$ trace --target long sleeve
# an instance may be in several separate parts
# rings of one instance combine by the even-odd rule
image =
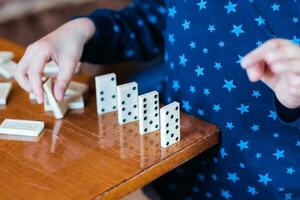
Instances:
[[[289,109],[285,107],[285,106],[280,103],[276,97],[274,97],[274,102],[277,114],[280,119],[284,124],[300,128],[300,109]]]
[[[166,11],[163,0],[133,0],[133,2],[123,9],[119,11],[115,11],[106,9],[98,9],[88,16],[87,17],[93,21],[96,27],[96,32],[89,42],[85,46],[81,60],[98,64],[113,64],[126,61],[139,62],[149,61],[159,56],[162,56],[164,49],[164,38],[163,33],[166,26],[166,16],[165,18]]]

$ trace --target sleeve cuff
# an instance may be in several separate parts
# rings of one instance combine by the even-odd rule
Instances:
[[[274,96],[274,103],[277,114],[282,123],[283,123],[287,125],[294,126],[300,128],[300,108],[296,109],[291,109],[287,108],[279,102],[275,95]]]

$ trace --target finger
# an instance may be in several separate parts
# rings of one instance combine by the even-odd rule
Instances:
[[[31,52],[27,50],[29,49],[27,48],[24,55],[23,56],[19,62],[15,73],[15,78],[16,80],[23,89],[28,92],[31,92],[30,83],[28,77],[28,68],[31,56]]]
[[[49,59],[47,56],[39,56],[31,62],[30,65],[28,72],[28,75],[33,92],[35,95],[37,99],[38,103],[42,103],[44,99],[43,91],[42,86],[42,80],[43,70],[45,65]]]
[[[262,75],[263,76],[265,68],[263,63],[262,65],[260,62],[260,64],[256,64],[255,67],[252,67],[245,70],[247,70],[247,74],[250,81],[252,82],[256,82],[261,79]]]
[[[67,88],[72,78],[77,62],[70,60],[66,60],[60,63],[60,70],[57,77],[54,87],[54,93],[55,97],[58,101],[62,101],[64,97],[65,91]]]
[[[276,84],[277,83],[279,78],[277,78],[279,77],[275,75],[269,70],[265,69],[264,72],[263,76],[259,79],[264,83],[270,88],[273,90],[275,90]]]
[[[291,42],[287,40],[281,39],[273,39],[266,42],[261,46],[252,51],[244,57],[241,63],[242,67],[246,69],[255,65],[255,63],[260,62],[264,60],[265,54],[269,52],[284,46],[291,44]]]
[[[296,60],[292,60],[282,61],[276,62],[270,65],[271,70],[275,73],[279,74],[288,73],[293,73],[300,74],[300,58]]]
[[[283,61],[288,60],[299,59],[300,61],[300,48],[297,46],[293,44],[291,45],[284,46],[273,51],[270,51],[265,54],[265,58],[266,62],[270,65],[275,62]]]
[[[287,81],[289,89],[293,89],[295,94],[296,94],[300,95],[300,75],[298,75],[291,73],[292,74],[288,74],[287,77]]]

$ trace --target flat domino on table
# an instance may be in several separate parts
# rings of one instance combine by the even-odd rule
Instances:
[[[88,89],[88,85],[87,84],[79,83],[81,82],[71,81],[66,91],[65,95],[70,96],[81,95],[85,93]]]
[[[119,124],[124,124],[138,120],[138,86],[136,82],[132,82],[130,83],[129,83],[117,86],[117,92],[118,112],[118,120]]]
[[[117,110],[117,95],[116,88],[117,84],[116,75],[115,73],[109,73],[111,74],[102,75],[95,78],[96,91],[97,107],[97,112],[99,115],[102,114],[115,111]]]
[[[40,121],[19,120],[9,119],[5,119],[0,126],[0,134],[8,134],[13,135],[28,136],[35,137],[39,135],[42,131],[44,128],[44,122]]]
[[[179,141],[180,139],[180,105],[177,101],[167,105],[160,109],[160,115],[161,133],[161,137],[160,135],[161,141],[161,146],[165,148]]]
[[[13,78],[15,73],[15,71],[17,67],[17,63],[16,63],[13,61],[8,61],[8,62],[0,64],[0,76],[1,74],[4,78],[9,79]]]
[[[43,85],[44,91],[47,98],[52,109],[54,115],[56,119],[62,119],[68,110],[68,105],[66,103],[62,102],[57,102],[54,96],[52,89],[52,80],[50,77]]]
[[[143,135],[154,131],[159,130],[159,122],[160,124],[159,115],[159,94],[157,91],[153,91],[139,96],[139,133]]]
[[[5,63],[13,59],[14,55],[15,54],[11,51],[0,51],[0,64]]]
[[[12,83],[8,82],[1,82],[0,85],[0,105],[6,105],[7,101],[7,99],[11,91],[12,87]]]

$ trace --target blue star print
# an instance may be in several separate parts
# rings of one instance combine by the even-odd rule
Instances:
[[[247,105],[241,104],[240,107],[237,108],[237,110],[239,110],[241,114],[248,113],[249,113],[249,105]]]
[[[233,4],[230,0],[227,5],[223,7],[226,8],[227,12],[227,14],[228,14],[232,12],[236,12],[236,8],[237,4]]]
[[[255,188],[255,187],[248,186],[248,190],[247,190],[250,194],[254,196],[258,193]]]
[[[234,128],[234,126],[232,122],[227,122],[226,124],[226,128],[228,128],[230,130]]]
[[[214,104],[213,106],[213,110],[217,112],[218,112],[222,109],[221,108],[219,104]]]
[[[291,175],[296,171],[292,168],[294,167],[291,167],[287,168],[287,169],[286,173]]]
[[[185,54],[181,54],[183,55],[179,56],[179,64],[185,66],[187,65],[185,64],[189,61],[188,60],[185,56]]]
[[[275,3],[271,6],[271,7],[273,11],[279,11],[280,5],[279,5]]]
[[[241,151],[245,149],[249,149],[248,144],[250,142],[241,140],[240,141],[237,145],[237,147],[238,145]]]
[[[237,87],[233,84],[233,80],[228,81],[225,79],[224,78],[225,85],[224,83],[223,88],[226,88],[230,93],[232,89]]]
[[[190,105],[189,106],[189,101],[187,101],[183,100],[182,104],[183,102],[183,106],[182,106],[184,110],[188,111],[187,112],[191,109],[192,109]]]
[[[175,7],[171,7],[173,8],[169,8],[169,14],[168,15],[173,18],[174,18],[174,17],[177,12]]]
[[[240,34],[245,33],[246,32],[242,29],[242,25],[238,25],[238,26],[233,24],[233,29],[231,31],[231,33],[237,34],[236,35],[238,38]]]
[[[178,80],[174,80],[173,83],[172,88],[176,91],[177,91],[181,88],[179,84],[179,81]]]
[[[199,6],[199,10],[206,9],[206,7],[207,1],[202,0],[198,3],[196,4]]]
[[[228,180],[232,181],[234,183],[239,180],[240,180],[236,173],[227,173],[228,176],[227,179]]]
[[[280,160],[278,159],[283,158],[285,157],[284,154],[285,151],[284,150],[280,150],[276,149],[276,152],[272,155],[276,157],[276,160]]]
[[[222,196],[227,200],[231,198],[232,196],[228,190],[225,190],[221,189],[221,196]]]
[[[185,20],[184,19],[184,23],[182,25],[184,30],[190,29],[190,23],[192,22]]]
[[[258,26],[265,25],[265,19],[264,19],[260,16],[256,18],[255,19],[256,22],[257,20]]]
[[[259,174],[259,178],[258,182],[263,183],[266,187],[268,183],[268,182],[273,181],[271,180],[273,179],[269,178],[269,174],[267,173],[264,175]]]
[[[197,77],[202,76],[204,76],[204,71],[203,73],[204,69],[205,68],[202,68],[198,65],[196,69],[194,70],[196,73]]]

